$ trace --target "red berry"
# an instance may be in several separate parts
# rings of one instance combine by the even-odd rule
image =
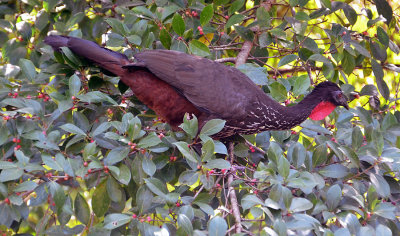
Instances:
[[[162,133],[161,133],[157,136],[161,139],[166,136]]]
[[[88,162],[85,161],[83,164],[85,168],[86,167],[88,166]]]
[[[147,218],[147,222],[151,222],[152,220],[152,219],[149,215]]]
[[[13,141],[15,144],[17,142],[17,138],[13,138],[12,142]]]
[[[72,100],[76,100],[76,96],[72,96],[71,98]]]
[[[221,32],[220,35],[222,36],[226,33],[223,32]]]
[[[216,187],[219,188],[222,186],[220,184],[216,184]]]
[[[333,137],[332,136],[331,141],[336,142],[338,141]]]
[[[291,133],[292,135],[296,135],[298,133],[296,131],[292,130]]]
[[[4,116],[3,119],[4,120],[6,121],[10,119],[10,117],[8,116]]]
[[[391,106],[391,109],[396,109],[396,105],[392,105],[394,106]]]
[[[136,219],[137,217],[136,213],[135,215],[134,213],[132,216],[133,219]]]
[[[13,96],[13,93],[9,92],[8,95],[8,96],[12,97],[10,96]]]
[[[364,36],[367,36],[368,34],[367,30],[366,32],[365,30],[363,33]]]
[[[40,94],[36,97],[39,98],[43,98],[45,96],[41,93],[38,93]]]
[[[179,207],[181,206],[179,202],[176,202],[176,206]]]
[[[107,108],[107,113],[111,115],[113,114],[113,111],[109,108],[108,110]]]
[[[10,201],[9,198],[7,198],[3,201],[7,204],[10,205]]]
[[[361,98],[360,97],[360,95],[359,94],[355,94],[353,95],[355,99]]]
[[[344,30],[342,34],[343,36],[347,34],[346,30],[345,32]]]
[[[228,21],[229,17],[228,14],[227,16],[226,14],[225,19],[227,19]]]
[[[225,169],[223,169],[221,170],[222,174],[225,174],[227,170]]]
[[[92,169],[88,169],[88,171],[87,171],[89,174],[92,173]]]
[[[208,172],[210,175],[214,173],[214,170],[211,170]]]
[[[31,99],[32,97],[29,95],[26,96],[27,99]]]
[[[146,220],[142,218],[143,219],[140,219],[141,224],[142,223]]]

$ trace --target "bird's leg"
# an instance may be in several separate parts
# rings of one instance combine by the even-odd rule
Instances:
[[[233,182],[233,176],[234,174],[232,168],[230,174],[229,172],[228,181],[228,185],[229,193],[228,193],[231,205],[232,214],[233,214],[235,221],[235,232],[237,233],[242,233],[241,216],[239,206],[237,198],[234,187],[230,184]],[[228,143],[228,153],[231,165],[232,166],[234,162],[234,141],[233,143],[232,141]]]

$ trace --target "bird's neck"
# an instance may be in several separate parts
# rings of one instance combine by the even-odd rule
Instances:
[[[291,106],[283,106],[275,102],[271,103],[267,101],[270,104],[264,104],[260,107],[263,108],[257,112],[258,116],[263,115],[265,129],[279,130],[283,130],[290,129],[300,124],[304,121],[309,117],[314,120],[321,120],[331,113],[335,108],[336,106],[329,102],[322,101],[321,97],[316,94],[311,93],[302,100],[302,101],[295,105]]]

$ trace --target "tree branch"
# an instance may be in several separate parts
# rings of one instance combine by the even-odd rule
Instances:
[[[228,187],[229,191],[228,193],[231,205],[232,214],[233,214],[235,221],[235,232],[237,233],[241,233],[242,231],[241,218],[239,206],[235,190],[231,184],[233,181],[234,173],[229,173],[228,182]],[[232,166],[234,159],[234,144],[233,142],[229,142],[229,146],[228,151],[231,164]]]
[[[241,50],[238,55],[237,54],[235,66],[237,67],[245,63],[249,55],[253,45],[253,42],[249,41],[245,41],[242,46]]]

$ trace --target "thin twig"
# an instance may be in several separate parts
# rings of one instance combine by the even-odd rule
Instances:
[[[228,194],[230,198],[231,207],[233,216],[234,216],[235,222],[235,232],[237,233],[241,233],[242,231],[241,218],[239,206],[235,190],[232,185],[234,174],[235,173],[229,173],[228,182],[228,186],[229,192]],[[229,149],[228,151],[231,164],[232,165],[234,161],[234,143],[230,141],[229,145]]]
[[[235,66],[238,67],[238,66],[243,64],[247,62],[246,61],[249,55],[253,45],[253,42],[249,41],[245,41],[242,46],[241,50],[237,56]]]

